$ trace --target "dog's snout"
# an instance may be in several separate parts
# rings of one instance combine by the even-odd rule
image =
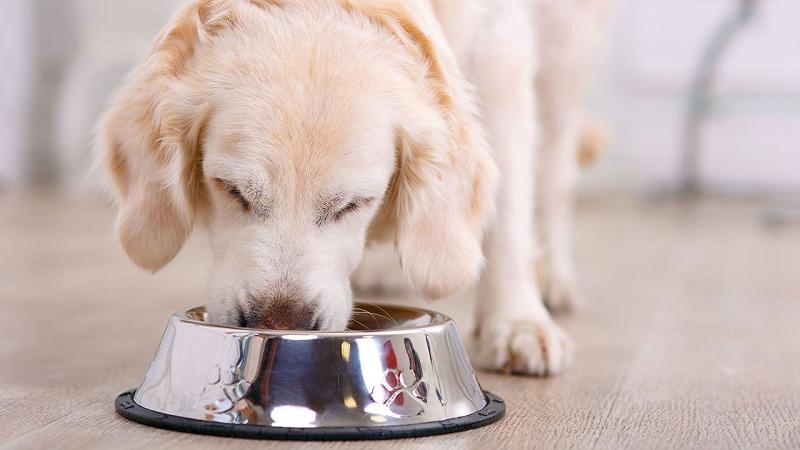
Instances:
[[[258,299],[251,299],[251,308],[244,316],[245,325],[250,328],[256,328],[278,330],[312,330],[317,328],[314,318],[314,306],[303,301],[303,297],[293,292],[289,292]]]

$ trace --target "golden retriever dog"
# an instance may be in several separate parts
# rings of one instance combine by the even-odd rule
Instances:
[[[117,236],[133,262],[155,272],[172,260],[196,224],[207,227],[215,258],[208,286],[208,311],[213,322],[277,329],[343,330],[352,313],[351,275],[359,264],[368,242],[392,242],[406,279],[422,297],[445,297],[479,280],[478,365],[488,369],[539,375],[559,373],[570,361],[572,348],[568,338],[552,320],[543,302],[566,308],[575,302],[577,292],[569,245],[569,194],[573,183],[582,124],[580,95],[608,0],[191,0],[177,13],[101,119],[98,137],[99,157],[112,178],[118,201]],[[538,218],[533,216],[536,191],[539,197]]]

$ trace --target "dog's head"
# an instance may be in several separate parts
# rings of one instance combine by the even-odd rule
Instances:
[[[178,13],[101,121],[98,140],[102,161],[114,180],[119,204],[117,235],[132,261],[154,272],[174,258],[196,222],[207,224],[215,257],[208,293],[211,319],[219,322],[280,329],[344,329],[351,311],[350,274],[360,261],[367,238],[393,239],[410,283],[431,299],[447,295],[476,278],[482,261],[481,233],[490,208],[496,170],[477,125],[472,100],[432,15],[426,8],[407,1],[343,1],[195,0]]]

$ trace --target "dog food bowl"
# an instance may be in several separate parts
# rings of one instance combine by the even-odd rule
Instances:
[[[496,421],[504,415],[505,405],[501,399],[482,390],[472,368],[453,320],[437,312],[407,307],[358,304],[362,311],[347,332],[279,331],[220,326],[207,322],[205,308],[194,308],[171,317],[156,355],[138,389],[123,393],[116,399],[116,411],[124,417],[147,425],[181,431],[233,437],[306,440],[384,439],[441,434],[476,428]]]

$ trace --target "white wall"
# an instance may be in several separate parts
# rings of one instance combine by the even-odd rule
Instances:
[[[179,0],[0,0],[0,55],[3,61],[10,61],[0,82],[0,183],[45,182],[61,182],[81,190],[87,177],[90,159],[91,130],[111,91],[120,84],[126,73],[142,56],[160,29],[177,7]]]
[[[67,185],[80,188],[86,179],[92,126],[113,88],[119,84],[127,70],[141,58],[149,44],[177,6],[180,0],[0,0],[4,14],[0,19],[0,56],[10,63],[7,76],[0,78],[0,179],[23,180],[26,175],[52,181],[57,174]],[[737,0],[622,0],[606,61],[591,100],[593,108],[612,125],[614,148],[587,174],[585,184],[589,189],[629,187],[647,188],[676,181],[688,82],[714,26],[737,4]],[[733,47],[720,73],[719,91],[727,99],[704,134],[703,170],[713,187],[744,189],[800,189],[800,30],[800,0],[771,0],[758,2],[764,9]]]
[[[739,2],[732,0],[629,0],[622,5],[617,18],[607,61],[593,99],[594,106],[612,122],[616,144],[612,153],[588,177],[587,184],[591,187],[625,184],[648,188],[676,183],[686,107],[685,93],[709,37],[722,18],[729,15]],[[800,3],[796,0],[759,1],[760,11],[731,47],[721,66],[717,86],[719,101],[716,112],[703,135],[702,170],[710,188],[719,190],[800,191],[800,29],[797,25],[800,17]]]
[[[97,183],[89,178],[86,168],[92,164],[90,146],[94,124],[105,107],[111,93],[119,86],[130,69],[141,60],[157,35],[177,8],[180,0],[74,0],[74,7],[79,18],[77,25],[77,46],[69,61],[64,67],[54,105],[54,134],[57,138],[53,144],[56,166],[62,185],[75,191],[87,190]],[[45,0],[53,3],[60,0]]]
[[[0,9],[3,13],[0,17],[0,61],[6,62],[3,75],[0,79],[0,186],[19,181],[22,162],[22,149],[26,147],[27,130],[25,118],[27,114],[26,101],[30,87],[28,82],[30,74],[31,62],[27,56],[29,52],[30,3],[26,0],[0,0]]]

